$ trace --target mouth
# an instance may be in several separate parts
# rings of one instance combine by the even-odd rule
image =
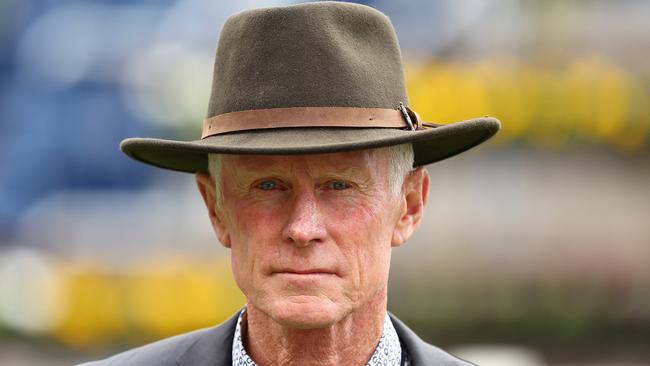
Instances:
[[[309,276],[335,275],[337,274],[331,270],[323,269],[278,269],[280,270],[273,271],[272,274],[275,275],[277,274],[282,275]]]

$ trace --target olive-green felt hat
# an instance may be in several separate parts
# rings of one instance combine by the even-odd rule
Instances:
[[[316,154],[374,148],[412,142],[416,167],[450,157],[472,148],[493,136],[500,128],[499,120],[487,117],[442,125],[424,122],[409,108],[398,42],[390,20],[381,12],[363,5],[335,2],[319,2],[288,6],[249,10],[231,16],[223,26],[217,49],[211,95],[201,140],[181,141],[146,138],[128,138],[121,143],[122,151],[133,158],[158,167],[187,172],[207,171],[208,153],[243,154]]]

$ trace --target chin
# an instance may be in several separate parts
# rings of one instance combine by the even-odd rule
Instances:
[[[333,325],[342,320],[348,314],[342,307],[328,299],[324,299],[313,296],[290,296],[292,297],[282,299],[273,303],[268,313],[275,322],[283,326],[300,329],[308,329],[325,328]]]

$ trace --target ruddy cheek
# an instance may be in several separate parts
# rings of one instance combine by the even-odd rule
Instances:
[[[358,202],[354,205],[348,205],[346,209],[340,210],[338,212],[344,212],[345,214],[346,221],[350,221],[354,223],[359,226],[358,229],[362,230],[371,225],[380,218],[383,213],[375,205],[362,202]]]
[[[281,215],[281,211],[264,208],[252,208],[243,205],[236,209],[235,218],[241,229],[242,230],[250,232],[256,232],[265,231],[277,226],[278,220]]]

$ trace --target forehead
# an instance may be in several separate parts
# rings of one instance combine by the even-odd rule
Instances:
[[[361,173],[384,172],[388,164],[389,160],[385,149],[367,149],[355,151],[321,154],[289,155],[223,155],[222,160],[222,165],[234,168],[238,171],[257,171],[280,170],[288,170],[303,169],[315,172],[352,172]]]

